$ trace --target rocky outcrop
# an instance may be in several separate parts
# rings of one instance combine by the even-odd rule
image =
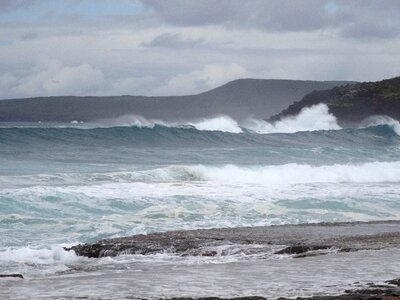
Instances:
[[[395,248],[400,246],[400,221],[384,221],[378,222],[329,223],[259,227],[229,228],[181,231],[175,231],[104,240],[91,244],[78,245],[66,250],[74,251],[79,255],[91,257],[113,256],[121,254],[149,254],[161,252],[169,252],[180,256],[195,255],[212,256],[225,254],[219,250],[226,249],[226,245],[231,245],[237,248],[243,246],[243,251],[249,250],[250,255],[257,251],[269,251],[268,255],[288,255],[287,259],[307,257],[318,255],[334,255],[338,252],[347,252],[365,249],[375,250],[386,248]],[[321,291],[315,291],[315,296],[296,299],[313,300],[343,300],[358,299],[368,300],[377,299],[388,300],[399,299],[400,294],[399,279],[394,279],[381,284],[355,282],[339,295],[329,296],[317,296]],[[264,300],[267,295],[244,297],[233,297],[232,300]],[[170,298],[176,300],[192,300],[196,299],[209,300],[229,300],[210,296],[211,297],[199,298]],[[256,252],[257,257],[265,258],[264,252],[260,257]],[[278,298],[282,300],[287,300],[291,298]],[[358,274],[354,274],[356,279]]]
[[[319,91],[314,91],[304,96],[302,100],[294,103],[280,113],[270,118],[269,121],[273,122],[285,117],[297,115],[303,108],[321,103],[325,103],[329,108],[330,113],[334,114],[341,126],[354,126],[370,116],[377,115],[385,115],[395,119],[400,120],[400,76],[395,78],[376,82],[358,83],[335,87],[329,90]]]
[[[103,240],[93,243],[74,246],[65,250],[74,251],[78,255],[94,258],[108,256],[115,256],[123,254],[150,254],[166,252],[184,256],[212,256],[217,255],[216,247],[226,245],[254,245],[263,246],[248,251],[259,251],[272,252],[272,245],[276,249],[275,254],[294,254],[298,257],[305,257],[309,255],[318,255],[325,254],[332,249],[343,252],[356,251],[362,249],[379,249],[390,246],[400,246],[400,221],[390,221],[386,222],[356,223],[333,223],[255,227],[213,229],[201,230],[175,231]],[[275,247],[280,247],[280,250]]]
[[[22,279],[24,278],[22,274],[0,274],[0,278],[18,278]]]

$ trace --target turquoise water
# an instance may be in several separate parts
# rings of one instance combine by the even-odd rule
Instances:
[[[165,230],[325,222],[400,219],[400,138],[393,124],[380,125],[357,129],[338,129],[265,134],[244,127],[237,133],[214,130],[200,129],[195,126],[131,126],[99,128],[57,124],[7,124],[0,129],[0,273],[9,270],[40,274],[48,272],[46,265],[71,259],[70,255],[62,250],[62,246],[94,241],[99,239]]]

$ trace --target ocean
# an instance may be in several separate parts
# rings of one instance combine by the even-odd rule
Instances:
[[[26,298],[41,281],[41,291],[59,277],[76,284],[83,274],[105,274],[116,282],[126,282],[123,271],[133,274],[139,269],[144,286],[139,279],[135,289],[140,297],[161,297],[175,294],[168,290],[168,276],[173,270],[182,274],[182,267],[194,265],[209,278],[211,268],[215,277],[228,263],[232,277],[241,270],[240,263],[246,255],[232,250],[232,255],[210,258],[198,258],[194,261],[165,254],[149,257],[130,255],[115,258],[87,259],[77,257],[74,253],[65,251],[63,247],[109,238],[174,230],[332,222],[395,220],[400,219],[400,126],[398,122],[382,117],[377,117],[359,128],[341,128],[323,104],[302,111],[298,116],[271,125],[265,121],[250,119],[238,122],[227,116],[219,116],[207,119],[170,123],[131,116],[87,124],[74,119],[69,124],[53,123],[0,123],[0,274],[19,273],[25,277],[23,290],[16,279],[3,291],[3,297]],[[163,284],[156,288],[148,283],[154,265],[165,269],[156,271],[164,275]],[[250,260],[257,278],[266,272],[255,260]],[[92,286],[76,291],[96,296],[96,288]],[[237,294],[254,294],[259,290],[248,288]],[[214,294],[223,295],[226,290],[217,287]],[[100,292],[104,282],[94,279]],[[124,288],[113,288],[113,295],[117,295]],[[395,251],[387,257],[396,257],[400,254]],[[364,265],[360,257],[358,263],[358,269]],[[46,296],[61,296],[54,291]],[[65,287],[58,286],[57,291],[65,291]],[[189,291],[182,291],[181,295],[191,295]],[[375,275],[365,272],[370,280]],[[380,264],[385,262],[370,258]],[[233,286],[229,295],[235,294]],[[282,272],[279,265],[276,272]],[[279,264],[273,260],[270,264]]]

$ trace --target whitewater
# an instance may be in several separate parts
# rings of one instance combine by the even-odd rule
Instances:
[[[329,222],[395,220],[400,219],[400,126],[398,122],[381,115],[365,121],[359,128],[341,128],[324,104],[302,110],[300,114],[274,123],[250,118],[238,121],[226,116],[215,116],[205,119],[170,122],[143,119],[139,116],[129,116],[89,123],[73,120],[69,124],[49,123],[0,124],[0,273],[21,273],[27,278],[48,280],[68,270],[88,265],[95,270],[118,269],[129,261],[144,263],[141,257],[94,260],[78,257],[62,247],[109,238],[173,230]],[[167,255],[154,258],[157,263],[172,261],[177,264],[209,264],[207,260],[181,261]],[[215,264],[239,261],[242,257],[235,254],[227,258],[214,259],[211,263]]]

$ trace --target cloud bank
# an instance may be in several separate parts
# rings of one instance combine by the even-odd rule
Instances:
[[[5,0],[0,2],[0,99],[20,97],[62,95],[118,95],[122,94],[149,95],[178,95],[198,93],[217,86],[231,80],[245,77],[325,80],[358,80],[363,81],[378,80],[399,75],[400,63],[398,56],[400,49],[400,1],[394,0],[279,0],[249,0],[244,2],[236,0],[208,0],[196,1],[174,0],[165,1],[161,0],[104,0],[100,1],[90,0]]]

